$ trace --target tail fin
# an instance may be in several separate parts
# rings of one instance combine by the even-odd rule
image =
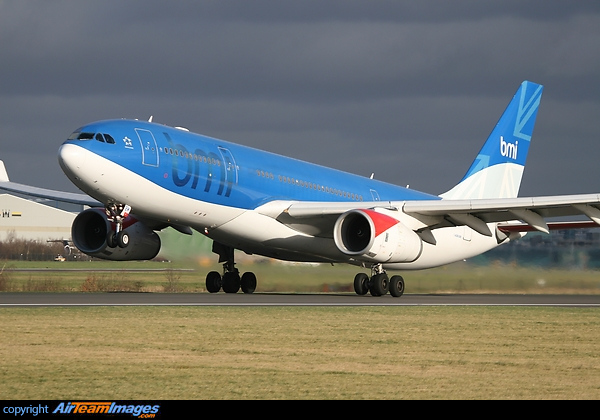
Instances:
[[[529,148],[535,121],[542,94],[543,86],[525,80],[519,88],[464,177],[454,188],[440,196],[445,199],[500,198],[512,198],[517,197]]]
[[[0,182],[9,182],[9,178],[3,161],[1,159],[0,161]]]

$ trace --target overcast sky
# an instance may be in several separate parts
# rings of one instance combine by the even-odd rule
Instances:
[[[85,123],[108,118],[150,118],[167,125],[187,127],[192,131],[364,175],[438,194],[451,188],[463,176],[521,82],[526,79],[545,85],[520,196],[600,192],[600,1],[453,0],[385,1],[253,1],[249,0],[176,2],[145,0],[61,1],[0,0],[0,159],[4,159],[11,181],[76,192],[56,162],[57,149],[70,133]]]

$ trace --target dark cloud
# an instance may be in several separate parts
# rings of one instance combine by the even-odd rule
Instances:
[[[447,190],[461,177],[522,80],[529,79],[546,85],[521,193],[530,195],[598,191],[599,172],[596,168],[600,105],[600,2],[529,1],[328,1],[276,2],[270,1],[126,2],[113,0],[100,2],[62,1],[0,2],[0,152],[14,181],[73,190],[56,163],[56,149],[72,130],[89,121],[113,117],[153,118],[166,124],[187,126],[191,130],[366,175],[375,172],[377,178],[437,193]]]

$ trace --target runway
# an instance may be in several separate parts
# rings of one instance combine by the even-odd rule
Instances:
[[[351,293],[336,294],[330,293],[300,294],[268,293],[243,294],[176,293],[10,293],[0,293],[0,308],[17,307],[65,307],[120,306],[235,306],[239,307],[302,306],[312,307],[359,306],[532,306],[575,307],[600,307],[600,295],[562,295],[540,294],[406,294],[399,298],[395,298],[388,295],[380,297],[361,296]]]

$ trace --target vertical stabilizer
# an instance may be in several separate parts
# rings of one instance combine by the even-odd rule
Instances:
[[[452,189],[440,196],[445,199],[513,198],[517,197],[530,144],[532,134],[542,94],[543,86],[524,80],[485,143],[463,179]]]
[[[1,159],[0,161],[0,182],[9,182],[9,178],[3,161]]]

